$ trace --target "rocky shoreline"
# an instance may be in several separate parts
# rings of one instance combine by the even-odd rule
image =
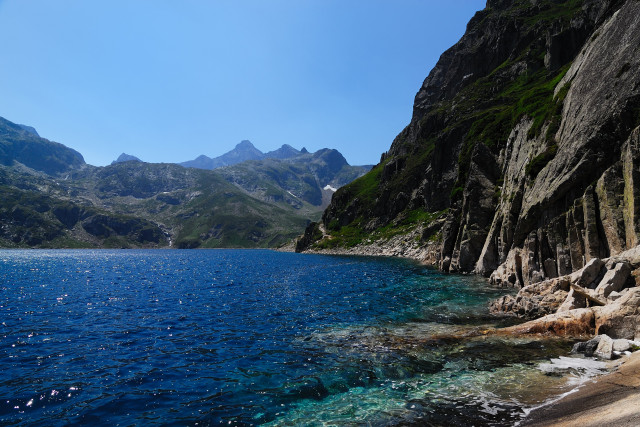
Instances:
[[[530,426],[556,425],[561,426],[599,426],[606,420],[614,425],[640,425],[640,352],[630,355],[640,338],[640,245],[629,250],[605,259],[593,258],[581,269],[569,274],[522,287],[515,297],[506,295],[490,303],[490,311],[497,316],[513,316],[529,320],[519,325],[485,332],[491,333],[521,335],[538,334],[590,339],[574,347],[574,352],[607,360],[622,357],[619,371],[602,377],[586,384],[553,404],[534,410],[521,425]],[[437,245],[423,246],[416,244],[415,236],[404,235],[374,244],[363,244],[347,249],[313,250],[304,252],[337,255],[392,256],[409,258],[428,265],[438,265]],[[493,286],[514,287],[523,282],[495,274],[488,280]],[[618,378],[631,378],[620,386]],[[602,417],[600,411],[607,411]]]
[[[640,340],[640,177],[640,57],[637,47],[640,43],[640,3],[632,0],[589,0],[579,3],[559,2],[553,7],[545,2],[507,2],[490,0],[469,24],[461,41],[444,53],[416,95],[411,123],[399,134],[370,175],[338,190],[319,223],[310,224],[296,247],[297,251],[331,254],[407,257],[452,273],[475,273],[488,277],[491,284],[520,290],[516,296],[504,296],[490,305],[493,315],[518,317],[525,323],[487,333],[522,335],[535,334],[587,339],[607,335],[613,351],[614,340]],[[414,212],[447,213],[424,227],[434,227],[429,233],[412,232],[377,241],[365,240],[350,249],[320,249],[337,243],[329,233],[362,236],[389,233]]]
[[[349,248],[344,248],[340,247],[321,249],[315,248],[307,248],[302,252],[309,253],[332,255],[376,256],[406,258],[414,260],[426,265],[437,267],[440,260],[440,244],[435,242],[429,242],[425,244],[421,239],[424,232],[424,227],[417,227],[407,233],[401,234],[385,239],[364,242]],[[278,250],[295,251],[296,245],[296,241]],[[324,235],[328,235],[322,224],[320,224],[320,228]]]
[[[502,331],[517,334],[550,334],[572,337],[590,337],[596,335],[606,334],[616,339],[640,340],[640,274],[640,245],[610,258],[593,258],[581,269],[570,274],[522,287],[515,297],[506,295],[491,303],[490,310],[495,316],[515,316],[529,321]],[[310,253],[337,255],[386,256],[410,258],[427,265],[437,265],[437,245],[418,245],[412,235],[401,235],[384,242],[365,243],[348,249],[342,248],[304,251]],[[520,282],[516,280],[500,280],[493,275],[489,282],[496,286],[514,287]]]
[[[534,319],[514,328],[521,332],[540,333],[549,333],[568,336],[585,336],[606,334],[615,339],[625,339],[636,340],[640,339],[640,289],[637,285],[640,280],[640,245],[613,257],[603,259],[593,258],[581,269],[571,274],[529,285],[522,288],[515,297],[505,296],[491,304],[490,309],[495,315],[508,315]]]

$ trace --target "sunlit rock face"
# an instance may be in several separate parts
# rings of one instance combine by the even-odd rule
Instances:
[[[372,235],[391,226],[400,229],[419,211],[441,214],[430,219],[438,230],[425,236],[420,243],[440,246],[434,263],[444,271],[480,273],[498,282],[524,286],[571,273],[584,267],[592,259],[613,256],[640,243],[637,196],[640,186],[640,45],[640,4],[632,0],[589,0],[582,2],[492,1],[469,22],[464,37],[443,54],[416,95],[411,123],[398,135],[369,176],[337,191],[322,219],[327,234],[315,236],[327,242],[344,228]],[[314,239],[306,238],[307,247],[313,247]]]

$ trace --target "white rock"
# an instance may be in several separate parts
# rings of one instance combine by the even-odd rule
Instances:
[[[615,339],[617,340],[613,340],[613,349],[614,351],[623,352],[628,350],[631,346],[630,341],[625,339]]]
[[[621,293],[614,291],[612,291],[608,296],[607,298],[612,301],[614,301],[622,297],[623,296]]]
[[[607,334],[602,334],[600,342],[594,354],[596,356],[603,359],[610,360],[613,355],[613,341]]]
[[[622,290],[631,272],[630,266],[626,263],[622,262],[615,265],[614,269],[607,270],[603,278],[600,282],[596,289],[596,293],[603,296],[608,297],[611,292],[618,292]]]

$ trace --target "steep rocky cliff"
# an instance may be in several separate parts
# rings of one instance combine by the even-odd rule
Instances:
[[[368,174],[338,191],[319,224],[310,224],[297,249],[362,245],[375,236],[388,236],[392,229],[421,228],[422,236],[414,245],[431,247],[437,265],[445,271],[477,272],[502,282],[524,285],[578,270],[591,259],[611,256],[639,244],[640,142],[640,2],[636,0],[488,0],[487,7],[472,18],[462,39],[442,55],[416,95],[411,123],[395,138],[389,151],[381,156],[381,162]]]

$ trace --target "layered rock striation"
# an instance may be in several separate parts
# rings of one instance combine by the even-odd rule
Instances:
[[[564,276],[583,269],[591,260],[612,257],[639,244],[640,133],[640,2],[633,0],[507,1],[489,0],[486,8],[475,15],[461,40],[442,55],[416,95],[412,119],[370,173],[338,191],[322,217],[323,235],[313,223],[297,248],[302,251],[350,241],[339,237],[350,235],[372,235],[405,222],[404,218],[416,217],[415,212],[438,213],[438,224],[416,224],[431,231],[421,237],[420,244],[439,247],[436,265],[446,272],[475,272],[490,277],[494,283],[525,286]]]

